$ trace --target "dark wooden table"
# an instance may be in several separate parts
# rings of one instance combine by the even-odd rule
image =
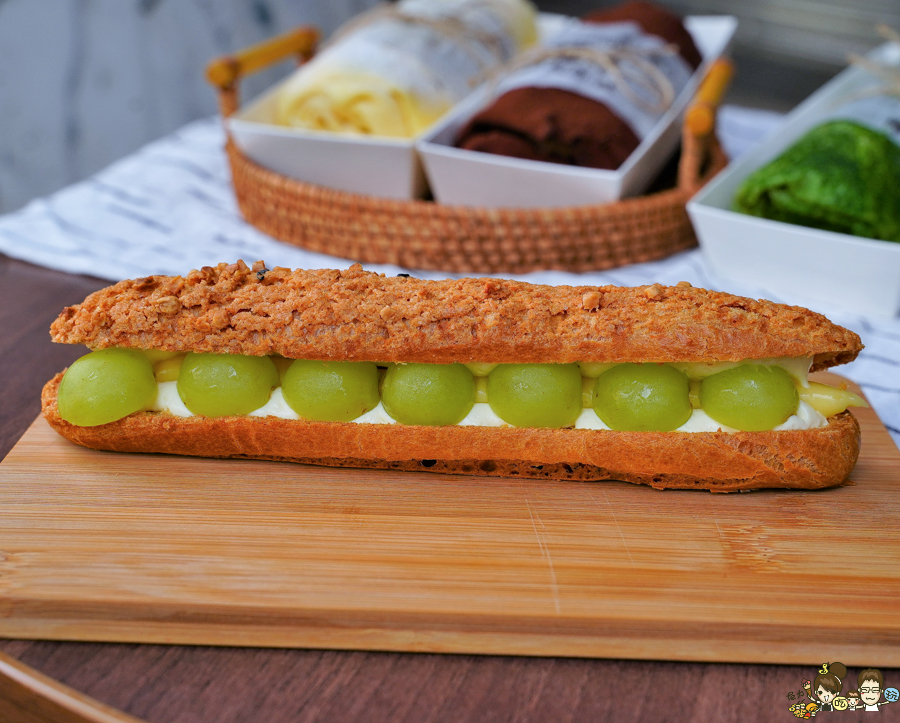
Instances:
[[[794,720],[788,710],[804,679],[814,678],[815,669],[785,666],[411,654],[0,640],[0,650],[85,694],[152,723],[300,723],[308,721],[390,723],[506,722],[701,721],[705,722]],[[77,303],[106,282],[47,270],[0,256],[0,458],[4,457],[39,412],[40,390],[45,381],[85,351],[50,343],[48,326],[64,306]],[[900,687],[900,670],[884,670],[885,684]],[[882,720],[900,720],[900,704],[886,708]],[[856,667],[848,675],[855,683]]]

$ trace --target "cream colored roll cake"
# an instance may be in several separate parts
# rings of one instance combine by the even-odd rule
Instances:
[[[42,412],[54,429],[74,443],[100,450],[276,460],[324,465],[483,475],[582,480],[623,480],[657,487],[727,491],[766,488],[823,488],[845,482],[859,455],[859,426],[848,408],[866,403],[851,391],[810,381],[808,373],[853,360],[862,348],[859,337],[810,310],[695,288],[686,283],[629,288],[546,286],[492,278],[434,281],[374,274],[356,265],[347,270],[294,270],[239,263],[192,271],[184,277],[154,276],[117,283],[64,310],[50,328],[54,342],[86,345],[91,351],[45,385]]]

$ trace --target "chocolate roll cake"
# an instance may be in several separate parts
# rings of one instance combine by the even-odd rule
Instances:
[[[507,90],[472,118],[461,131],[456,142],[457,147],[499,155],[600,169],[617,169],[640,144],[641,136],[620,111],[599,100],[568,88],[525,85]],[[658,38],[675,47],[689,74],[701,63],[701,56],[680,18],[663,8],[643,0],[630,0],[615,7],[591,12],[582,19],[587,23],[601,25],[629,22],[637,25],[644,34]]]

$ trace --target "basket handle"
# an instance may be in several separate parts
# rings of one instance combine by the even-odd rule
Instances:
[[[0,719],[6,723],[33,723],[38,720],[47,723],[145,723],[138,719],[91,698],[51,678],[8,655],[0,652]]]
[[[232,55],[220,57],[209,63],[206,70],[206,77],[209,83],[218,89],[220,110],[223,117],[228,117],[240,107],[239,86],[240,80],[245,76],[259,71],[292,55],[297,55],[299,63],[305,62],[313,56],[320,34],[316,28],[309,26],[302,26],[293,30],[244,49]]]
[[[679,165],[679,188],[691,195],[698,190],[703,183],[702,171],[708,155],[721,152],[714,134],[717,109],[722,100],[734,73],[734,65],[729,59],[719,58],[710,67],[685,115],[682,138],[682,153]]]

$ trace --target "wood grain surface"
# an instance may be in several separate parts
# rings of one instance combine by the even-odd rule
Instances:
[[[680,663],[619,660],[456,655],[38,641],[0,639],[0,650],[85,694],[148,721],[178,723],[250,721],[434,721],[748,721],[793,720],[787,709],[803,681],[816,673],[810,666]],[[103,282],[57,273],[0,257],[0,412],[0,454],[6,454],[38,413],[40,388],[47,379],[79,354],[77,350],[51,345],[47,332],[50,322],[64,305],[75,303]],[[822,549],[808,553],[809,574],[824,580],[848,575],[847,588],[855,585],[839,530],[822,530]],[[818,644],[857,631],[857,624],[839,609],[830,609],[820,623],[811,616],[807,629]],[[882,669],[887,685],[899,686],[900,669]],[[894,721],[900,714],[889,705],[881,718]],[[881,510],[869,512],[874,526],[881,526]],[[803,509],[796,509],[797,525],[803,525]],[[865,515],[863,510],[847,510],[847,515]],[[850,678],[859,671],[851,666]]]
[[[0,652],[0,720],[4,723],[140,723],[139,719],[134,718],[96,701],[50,678]]]
[[[871,409],[860,410],[863,452],[848,486],[826,491],[773,491],[732,495],[658,490],[619,482],[581,483],[322,467],[282,463],[101,452],[79,447],[58,436],[40,416],[0,465],[1,550],[0,636],[126,642],[236,645],[816,664],[830,656],[852,665],[900,665],[900,567],[900,507],[896,503],[900,453]],[[810,561],[839,539],[846,573],[835,576]],[[820,381],[841,382],[832,375],[816,375]]]

